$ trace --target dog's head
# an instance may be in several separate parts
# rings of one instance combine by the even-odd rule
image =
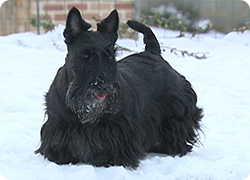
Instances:
[[[119,99],[119,85],[116,79],[117,69],[115,55],[115,43],[117,39],[117,33],[119,21],[117,10],[112,11],[109,16],[99,23],[97,25],[97,31],[88,31],[91,25],[83,20],[79,12],[76,8],[72,8],[67,16],[66,28],[64,32],[65,41],[67,45],[68,53],[66,60],[66,67],[70,83],[66,95],[66,104],[73,112],[77,114],[82,123],[91,122],[95,122],[101,118],[106,113],[116,113],[120,110]]]

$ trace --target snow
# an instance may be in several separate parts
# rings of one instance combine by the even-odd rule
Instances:
[[[205,135],[201,134],[201,141],[203,145],[194,148],[193,152],[183,157],[172,157],[160,154],[149,154],[136,170],[129,169],[122,167],[115,167],[105,168],[82,164],[74,165],[57,165],[44,159],[39,155],[34,154],[34,150],[39,147],[39,133],[44,120],[44,96],[52,81],[58,68],[63,65],[66,52],[66,47],[63,41],[62,32],[65,26],[59,25],[54,31],[41,35],[30,33],[15,34],[7,36],[0,36],[0,128],[0,179],[15,180],[73,179],[108,180],[188,180],[241,180],[246,179],[250,172],[250,78],[250,30],[243,33],[232,32],[226,35],[213,32],[192,37],[188,35],[182,38],[175,38],[180,32],[157,29],[153,29],[162,45],[190,52],[206,53],[207,59],[199,60],[189,56],[176,55],[168,49],[163,53],[164,58],[178,71],[190,81],[198,95],[198,106],[203,107],[205,114],[202,127]],[[124,39],[117,42],[121,46],[137,51],[143,50],[142,36],[139,36],[139,41]],[[119,53],[119,58],[126,56],[129,52],[124,51]]]

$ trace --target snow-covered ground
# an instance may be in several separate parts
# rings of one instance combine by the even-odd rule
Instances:
[[[203,146],[195,147],[193,152],[183,157],[173,157],[157,154],[148,154],[147,158],[143,160],[137,170],[132,170],[122,167],[98,168],[88,165],[81,164],[75,165],[57,165],[44,159],[39,155],[35,155],[34,151],[39,145],[39,133],[44,120],[44,95],[52,81],[58,68],[63,65],[66,51],[62,36],[63,26],[58,26],[54,31],[39,36],[32,33],[15,34],[3,37],[0,36],[0,143],[0,177],[9,180],[43,180],[47,179],[94,180],[187,180],[241,180],[246,179],[250,172],[250,54],[250,31],[239,33],[233,32],[226,35],[211,33],[193,37],[175,38],[180,32],[166,31],[154,28],[157,36],[162,45],[190,52],[205,52],[208,59],[198,60],[193,57],[184,57],[170,53],[169,49],[162,53],[165,59],[191,82],[198,95],[198,105],[204,108],[203,129],[205,135],[200,135]],[[118,45],[138,51],[144,50],[141,36],[139,41],[129,40],[119,40]],[[118,58],[125,56],[129,52],[120,52]]]

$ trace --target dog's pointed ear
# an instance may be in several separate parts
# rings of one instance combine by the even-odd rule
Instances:
[[[77,8],[73,7],[68,14],[66,23],[66,27],[63,34],[65,38],[66,43],[70,42],[73,39],[83,32],[88,30],[91,26],[91,25],[83,20],[79,11]]]
[[[101,32],[99,33],[104,33],[111,34],[116,35],[111,37],[114,37],[110,40],[115,41],[116,41],[118,36],[117,33],[119,25],[119,18],[117,10],[113,10],[109,15],[108,17],[104,19],[99,23],[97,25],[97,31]]]

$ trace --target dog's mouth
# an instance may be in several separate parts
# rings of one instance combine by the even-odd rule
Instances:
[[[102,100],[106,99],[107,95],[108,94],[102,93],[94,93],[94,94],[97,99]]]

